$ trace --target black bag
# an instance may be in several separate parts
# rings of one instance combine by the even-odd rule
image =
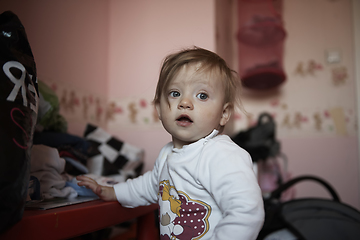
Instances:
[[[280,143],[276,139],[276,125],[271,115],[267,113],[263,113],[259,116],[257,125],[248,129],[249,130],[239,132],[236,136],[232,138],[235,143],[244,149],[251,155],[253,162],[256,162],[260,160],[265,160],[270,157],[276,157],[280,152]]]
[[[302,176],[293,179],[280,186],[278,189],[274,190],[268,198],[264,200],[265,212],[265,222],[258,236],[257,240],[323,240],[356,240],[360,239],[360,212],[354,208],[341,202],[335,190],[325,181],[317,177],[311,176]],[[331,195],[332,199],[312,198],[308,198],[296,199],[281,203],[280,199],[282,192],[291,187],[295,184],[306,180],[310,180],[321,184]]]
[[[35,63],[30,46],[28,42],[25,30],[18,17],[8,10],[0,15],[0,115],[1,113],[0,122],[0,233],[20,220],[23,214],[27,193],[30,176],[30,157],[34,130],[37,119],[38,92],[36,79],[37,77]]]

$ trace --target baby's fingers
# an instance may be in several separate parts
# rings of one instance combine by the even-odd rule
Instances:
[[[79,182],[78,184],[79,186],[83,186],[94,191],[97,187],[99,185],[89,182],[81,181],[83,182]]]
[[[76,183],[80,186],[85,186],[85,187],[90,189],[94,191],[97,187],[98,185],[96,181],[88,177],[84,176],[77,176],[76,179],[80,182]]]
[[[93,179],[86,176],[85,176],[79,175],[81,176],[77,176],[76,179],[79,181],[91,182],[95,183],[97,182]]]

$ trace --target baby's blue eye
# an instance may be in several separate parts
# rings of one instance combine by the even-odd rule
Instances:
[[[172,91],[172,93],[171,91],[169,95],[172,97],[176,97],[175,98],[180,96],[180,93],[177,91]]]
[[[199,93],[198,95],[197,93],[197,98],[199,98],[201,100],[206,100],[208,97],[208,95],[204,93]]]

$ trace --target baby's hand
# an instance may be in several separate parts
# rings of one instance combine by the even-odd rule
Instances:
[[[80,186],[84,186],[87,188],[92,190],[95,194],[99,196],[99,198],[105,201],[117,201],[114,189],[111,187],[99,185],[94,179],[84,176],[77,176],[76,179],[81,182],[76,183]]]

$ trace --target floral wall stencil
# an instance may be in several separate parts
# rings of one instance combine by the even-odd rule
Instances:
[[[348,77],[347,68],[343,66],[339,66],[341,67],[336,67],[332,68],[332,80],[334,85],[336,86],[344,84]]]
[[[255,125],[259,115],[263,112],[268,112],[273,116],[277,126],[279,136],[339,136],[356,135],[357,129],[357,119],[354,107],[329,104],[327,105],[315,103],[311,106],[300,106],[280,97],[275,97],[258,106],[252,106],[250,111],[246,108],[247,114],[237,110],[233,116],[233,128],[231,132],[235,133]],[[152,97],[107,99],[102,96],[97,96],[91,93],[84,93],[80,90],[76,90],[69,87],[47,82],[60,98],[60,112],[68,121],[82,123],[80,124],[92,123],[104,128],[109,127],[112,129],[146,129],[161,128],[161,123],[155,108],[152,103]],[[301,62],[296,68],[298,74],[305,78],[315,78],[318,71],[324,71],[323,67],[315,61],[308,61],[306,69]],[[333,79],[332,88],[340,87],[345,84],[348,77],[346,67],[331,68]]]
[[[311,60],[306,61],[304,62],[300,61],[297,65],[294,72],[295,75],[299,75],[304,77],[309,75],[314,76],[317,71],[319,71],[323,70],[323,67],[321,63],[316,62],[316,61],[311,59]]]
[[[267,106],[253,106],[251,112],[246,115],[240,112],[236,113],[234,120],[234,126],[235,132],[240,131],[254,125],[257,118],[263,112],[267,112],[272,115],[277,125],[277,133],[280,137],[323,136],[329,137],[334,136],[356,136],[357,132],[357,121],[356,112],[353,107],[330,106],[318,106],[318,105],[303,107],[299,107],[289,103],[284,103],[279,99],[276,99],[269,101]]]
[[[158,115],[155,108],[152,103],[152,97],[146,98],[142,97],[138,99],[137,98],[115,99],[109,100],[102,96],[98,96],[93,93],[85,93],[78,89],[74,89],[70,86],[59,85],[49,81],[45,82],[58,96],[60,104],[60,112],[68,122],[83,124],[90,123],[106,128],[109,126],[116,129],[128,129],[133,127],[137,129],[146,129],[154,127],[160,127],[161,125]]]

